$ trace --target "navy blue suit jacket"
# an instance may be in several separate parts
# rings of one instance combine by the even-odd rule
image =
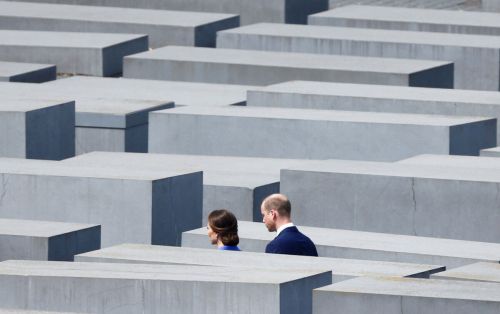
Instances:
[[[316,248],[314,244],[308,237],[301,233],[300,234],[299,230],[294,226],[283,229],[278,236],[267,245],[265,251],[266,253],[283,254],[297,255],[314,256],[318,256]]]

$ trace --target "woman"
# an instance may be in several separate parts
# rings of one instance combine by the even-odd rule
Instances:
[[[236,217],[229,211],[225,209],[219,209],[211,212],[208,217],[208,225],[207,223],[208,236],[212,244],[217,246],[219,250],[225,250],[240,251],[237,245],[239,244],[238,230],[238,226]]]

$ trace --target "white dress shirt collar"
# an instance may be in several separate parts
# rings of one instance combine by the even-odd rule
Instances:
[[[285,224],[281,226],[281,227],[277,229],[277,233],[276,236],[277,236],[285,229],[289,227],[295,226],[294,225],[294,224],[290,222],[290,223]]]

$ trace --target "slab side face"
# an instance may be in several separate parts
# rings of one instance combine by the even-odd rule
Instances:
[[[75,255],[100,249],[101,245],[101,226],[94,226],[94,227],[78,230],[68,233],[50,237],[48,243],[48,260],[53,261],[73,261]]]
[[[22,112],[2,112],[0,115],[0,156],[5,157],[26,158],[26,115]]]

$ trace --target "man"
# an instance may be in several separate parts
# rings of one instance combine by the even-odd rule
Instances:
[[[316,248],[314,244],[309,238],[298,231],[297,227],[295,227],[291,220],[291,206],[290,202],[286,196],[282,194],[273,194],[264,199],[261,206],[261,213],[263,217],[263,221],[267,228],[271,232],[277,231],[275,239],[270,242],[266,247],[265,253],[299,255],[314,256],[318,256]]]

